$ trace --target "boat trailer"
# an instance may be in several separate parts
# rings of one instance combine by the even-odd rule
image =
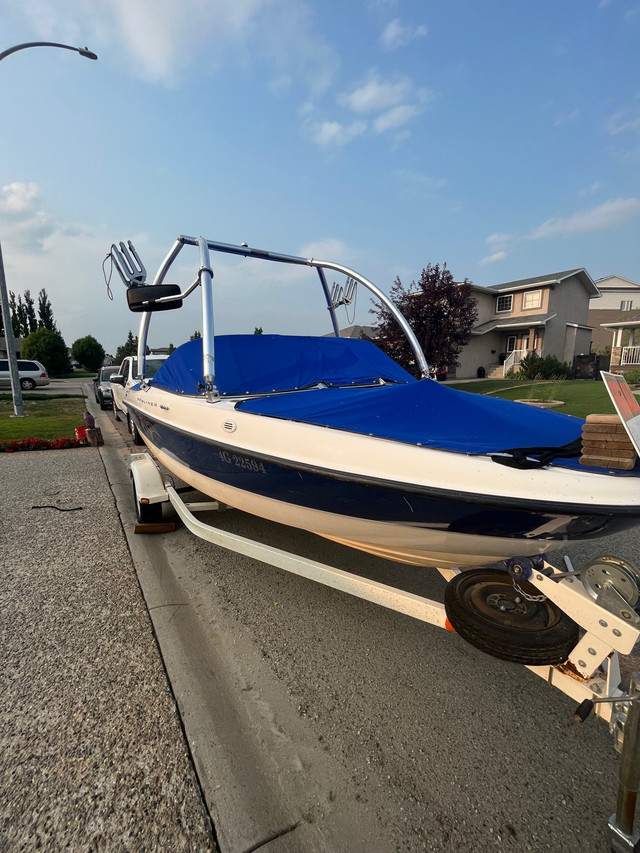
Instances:
[[[640,780],[640,672],[632,673],[628,691],[622,690],[619,656],[630,654],[640,636],[640,617],[635,608],[640,606],[640,572],[624,560],[609,556],[597,557],[576,571],[566,556],[564,571],[541,557],[513,558],[506,563],[515,590],[527,600],[548,600],[580,627],[583,633],[565,661],[554,665],[526,665],[528,669],[577,702],[574,719],[582,723],[592,712],[609,724],[616,750],[620,755],[619,786],[616,810],[609,819],[608,826],[612,853],[640,853],[640,829],[634,827],[635,809]],[[169,476],[166,480],[149,452],[131,455],[130,468],[137,522],[136,532],[157,532],[162,521],[162,504],[169,502],[187,529],[195,535],[216,545],[436,626],[455,631],[449,620],[445,604],[228,532],[199,520],[193,513],[226,509],[225,505],[210,500],[194,503],[184,502]],[[458,569],[446,568],[437,570],[449,582],[461,575],[470,575]],[[535,596],[523,590],[521,585],[537,588]],[[484,645],[478,647],[491,654],[491,650]]]

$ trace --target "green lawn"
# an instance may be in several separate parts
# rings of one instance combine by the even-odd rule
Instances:
[[[23,395],[25,418],[12,417],[14,411],[11,394],[0,394],[0,440],[18,440],[26,438],[37,438],[51,440],[62,437],[74,437],[75,426],[83,425],[83,414],[86,409],[85,399],[80,396],[55,396],[39,397],[27,394]]]
[[[517,382],[510,380],[479,380],[465,383],[449,383],[450,386],[469,393],[477,393],[496,396],[512,400],[525,399],[559,400],[564,405],[553,410],[582,417],[592,413],[613,413],[614,409],[604,385],[601,381],[581,380],[577,381]],[[83,424],[83,414],[86,408],[84,398],[77,396],[40,396],[33,394],[23,394],[25,413],[28,417],[14,418],[11,394],[0,394],[0,440],[11,440],[27,438],[55,439],[61,437],[73,437],[75,427]]]
[[[614,413],[615,410],[603,382],[587,380],[543,381],[536,382],[505,380],[480,380],[466,383],[448,383],[449,385],[463,391],[501,397],[510,400],[525,400],[534,399],[563,401],[563,405],[553,410],[585,418],[588,414],[599,413]]]

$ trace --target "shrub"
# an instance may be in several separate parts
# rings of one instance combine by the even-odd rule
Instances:
[[[559,361],[555,356],[549,355],[541,357],[534,353],[529,353],[520,361],[520,370],[518,376],[521,379],[532,380],[561,380],[573,378],[573,368],[570,364]]]
[[[631,370],[624,373],[624,377],[629,385],[637,384],[640,383],[640,370],[636,369],[635,370]]]

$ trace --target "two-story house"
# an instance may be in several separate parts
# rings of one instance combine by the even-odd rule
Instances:
[[[640,368],[640,284],[615,274],[596,280],[596,284],[603,297],[590,305],[588,321],[594,328],[592,339],[592,350],[601,352],[611,346],[611,369],[623,370]]]
[[[460,356],[455,378],[471,378],[480,375],[499,377],[506,376],[528,352],[535,352],[541,356],[553,355],[561,361],[572,363],[576,355],[589,353],[592,329],[587,322],[590,300],[601,294],[586,269],[576,269],[485,287],[474,286],[474,295],[477,301],[478,322],[472,331],[471,338]]]

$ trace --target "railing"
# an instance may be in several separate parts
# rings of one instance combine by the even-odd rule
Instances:
[[[620,364],[623,365],[633,364],[632,365],[640,364],[640,346],[626,346],[622,347],[621,360]]]
[[[519,365],[523,358],[532,351],[524,349],[525,350],[514,350],[509,353],[503,365],[503,376],[506,377],[509,373],[512,370]],[[541,355],[541,350],[535,350],[535,354],[539,356]]]

